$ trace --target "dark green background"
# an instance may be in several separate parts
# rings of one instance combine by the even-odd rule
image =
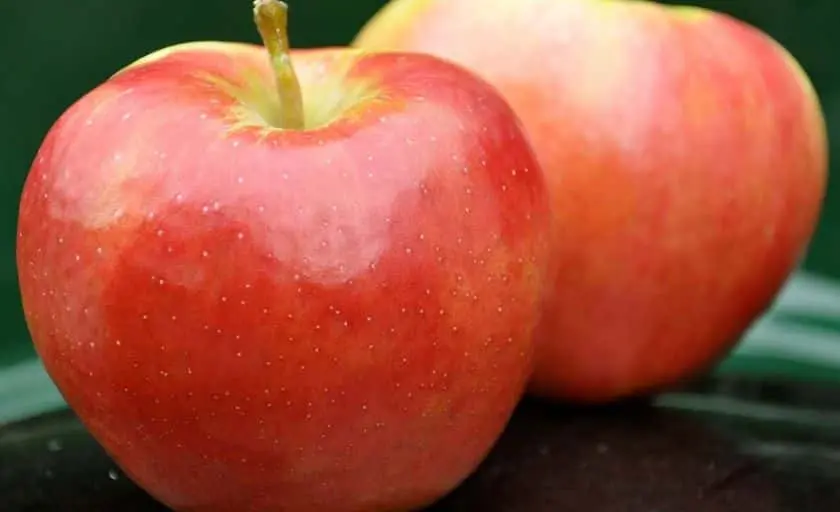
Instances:
[[[0,10],[0,50],[2,54],[3,76],[0,86],[0,160],[3,175],[0,191],[0,346],[0,370],[33,356],[20,306],[15,265],[14,246],[19,195],[32,158],[51,124],[70,104],[122,66],[158,48],[178,42],[208,39],[258,41],[251,19],[251,0],[114,1],[102,0],[19,2],[3,0]],[[823,218],[805,265],[811,275],[798,276],[782,312],[761,326],[754,349],[744,348],[722,366],[734,371],[787,372],[803,376],[832,376],[840,367],[840,343],[837,339],[840,311],[840,293],[830,278],[840,277],[840,243],[836,228],[840,222],[840,189],[832,179]],[[835,49],[840,47],[840,2],[834,0],[730,0],[702,2],[698,4],[733,14],[766,30],[795,54],[815,83],[823,103],[831,134],[836,134],[840,119],[840,60]],[[385,0],[290,0],[292,45],[300,47],[346,44]],[[11,393],[10,380],[0,378],[0,409],[4,392]],[[831,136],[831,148],[836,148],[838,136]]]

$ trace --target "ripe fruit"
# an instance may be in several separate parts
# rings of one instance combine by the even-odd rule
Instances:
[[[274,68],[261,47],[230,43],[195,43],[164,49],[123,70],[72,106],[51,129],[34,163],[21,201],[17,258],[25,313],[35,344],[50,375],[83,422],[132,479],[173,509],[196,511],[290,510],[323,512],[396,510],[423,506],[455,486],[479,463],[504,427],[527,382],[548,254],[549,204],[542,173],[511,109],[489,85],[462,69],[429,56],[366,54],[348,49],[297,51],[288,54],[285,5],[274,0],[258,0],[254,11]]]
[[[827,150],[825,127],[818,99],[805,73],[783,48],[757,29],[721,13],[690,7],[670,7],[642,1],[576,0],[394,0],[360,32],[354,46],[375,50],[419,51],[446,58],[471,69],[495,85],[522,119],[548,180],[554,217],[554,288],[538,338],[536,370],[530,389],[535,394],[581,401],[606,401],[670,386],[702,370],[724,354],[772,300],[806,248],[817,221],[826,186]]]

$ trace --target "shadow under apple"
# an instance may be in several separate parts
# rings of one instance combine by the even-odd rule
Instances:
[[[765,472],[758,463],[737,454],[735,448],[694,417],[637,403],[590,409],[571,409],[528,399],[521,404],[502,438],[478,470],[452,493],[430,508],[428,512],[479,510],[487,512],[529,511],[658,512],[779,512],[794,510],[783,506],[776,480]],[[0,492],[6,512],[46,510],[129,511],[165,510],[125,478],[70,411],[64,411],[0,427]]]

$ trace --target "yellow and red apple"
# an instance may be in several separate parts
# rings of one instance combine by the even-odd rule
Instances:
[[[274,0],[256,1],[256,20],[268,48],[227,42],[186,44],[163,49],[124,69],[73,104],[51,128],[32,166],[21,200],[17,246],[20,285],[27,322],[46,369],[81,420],[132,479],[175,510],[364,512],[417,508],[437,499],[470,474],[496,441],[523,392],[532,369],[532,348],[549,254],[550,205],[542,171],[513,111],[491,86],[466,70],[428,55],[366,53],[342,48],[302,51],[288,50],[285,6]]]
[[[364,27],[353,44],[361,49],[423,52],[448,59],[481,75],[498,89],[522,119],[549,183],[554,222],[552,239],[554,282],[538,336],[536,368],[529,390],[543,396],[589,402],[612,400],[672,386],[706,368],[729,350],[751,323],[767,308],[805,251],[818,219],[827,181],[827,146],[824,119],[812,84],[794,58],[765,32],[725,14],[699,8],[666,6],[644,1],[595,0],[393,0]]]

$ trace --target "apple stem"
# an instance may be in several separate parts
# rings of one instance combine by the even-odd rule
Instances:
[[[254,0],[254,19],[265,47],[269,53],[280,103],[279,116],[272,124],[279,128],[288,129],[304,129],[304,119],[302,94],[299,82],[291,61],[290,48],[287,25],[288,21],[288,7],[286,3],[278,0]]]

